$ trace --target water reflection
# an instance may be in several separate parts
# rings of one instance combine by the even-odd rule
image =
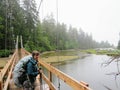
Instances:
[[[106,75],[109,73],[117,71],[117,69],[116,62],[111,63],[109,66],[105,67],[101,66],[104,61],[110,59],[110,57],[105,55],[91,55],[89,56],[84,58],[71,61],[64,62],[64,64],[60,64],[59,66],[55,66],[65,73],[69,75],[79,81],[84,81],[90,84],[88,85],[94,90],[120,90],[120,84],[119,79],[120,81],[120,76],[117,77],[116,82],[115,80],[115,76],[113,75]],[[62,81],[61,82],[59,79],[55,78],[53,80],[56,85],[59,86],[59,81],[60,81],[60,88],[62,88],[59,90],[74,90],[71,88]],[[117,81],[117,85],[116,83]]]

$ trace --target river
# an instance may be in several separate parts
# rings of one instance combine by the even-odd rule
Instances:
[[[112,62],[109,66],[105,67],[101,64],[104,62],[105,62],[105,61],[110,59],[110,57],[106,55],[90,55],[84,58],[70,61],[64,62],[65,63],[56,67],[58,68],[65,73],[69,75],[79,81],[83,81],[89,84],[89,87],[93,89],[94,90],[120,90],[120,75],[118,76],[117,77],[115,81],[115,76],[113,75],[108,75],[106,74],[112,73],[117,71],[117,69],[116,62]],[[57,87],[59,84],[58,84],[60,81],[60,90],[74,90],[71,88],[66,84],[62,81],[54,77],[53,80],[55,85],[56,83]]]

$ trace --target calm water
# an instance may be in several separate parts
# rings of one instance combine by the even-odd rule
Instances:
[[[94,90],[120,90],[120,76],[117,76],[117,78],[115,81],[115,76],[113,75],[107,75],[107,74],[112,72],[112,73],[117,71],[117,69],[116,62],[111,63],[109,66],[105,67],[102,66],[102,63],[110,58],[111,57],[109,57],[105,55],[92,55],[85,57],[85,58],[72,61],[68,61],[62,65],[59,65],[59,69],[65,73],[69,75],[79,81],[84,81],[88,83],[91,89],[92,88]],[[62,81],[60,81],[60,90],[74,90],[71,88]],[[55,78],[54,78],[54,82],[58,87],[59,79]]]

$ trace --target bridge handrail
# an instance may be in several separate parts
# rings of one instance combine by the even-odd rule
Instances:
[[[17,58],[17,51],[18,53],[17,48],[14,53],[8,62],[1,71],[0,74],[0,90],[7,90],[9,82],[12,76],[12,72],[15,64],[15,62]]]
[[[53,73],[52,74],[56,75],[56,76],[62,80],[70,86],[75,90],[92,90],[90,88],[79,82],[73,78],[62,72],[56,68],[55,68],[49,64],[48,64],[45,62],[41,60],[38,62],[43,66],[49,71]]]
[[[62,72],[56,68],[55,68],[49,64],[48,64],[45,62],[41,60],[39,60],[39,64],[46,68],[49,72],[50,74],[52,71],[52,74],[56,75],[56,76],[72,87],[74,90],[93,90],[87,86],[89,85],[88,84],[86,85],[87,84],[83,82],[79,82],[73,78]],[[57,89],[51,87],[55,87],[51,84],[49,83],[53,83],[50,81],[50,79],[49,77],[49,82],[48,80],[47,82],[46,79],[44,79],[44,77],[46,77],[42,72],[42,75],[43,79],[46,81],[48,85],[49,85],[50,89],[51,90],[55,90]],[[23,51],[27,54],[31,54],[29,52],[23,49]]]

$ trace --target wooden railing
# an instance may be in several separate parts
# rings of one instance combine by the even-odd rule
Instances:
[[[62,72],[56,68],[49,64],[48,64],[42,60],[39,59],[39,65],[41,65],[43,67],[47,69],[48,73],[48,77],[43,73],[45,72],[41,72],[40,77],[46,82],[49,87],[50,90],[57,90],[53,83],[52,82],[52,76],[53,74],[57,76],[58,78],[62,80],[71,87],[75,90],[92,90],[90,89],[88,84],[82,81],[80,82],[71,77],[66,74]],[[12,78],[12,72],[16,63],[18,59],[18,51],[17,48],[11,58],[1,71],[0,74],[0,90],[8,90],[9,86],[9,83]],[[21,53],[21,57],[23,57],[30,54],[29,52],[22,48],[20,51]],[[44,90],[43,88],[42,90]]]
[[[8,61],[1,71],[0,74],[0,90],[7,90],[9,86],[9,83],[12,77],[12,73],[15,65],[18,60],[18,37],[17,35],[16,42],[15,48],[16,48],[13,54],[10,59],[9,61],[8,59]]]
[[[52,74],[56,75],[58,78],[62,80],[71,87],[75,90],[90,90],[92,89],[87,86],[90,86],[86,83],[82,81],[80,82],[79,82],[73,78],[62,72],[56,68],[52,66],[49,64],[48,64],[42,60],[39,59],[39,64],[43,67],[44,67],[48,70],[48,74],[49,74],[47,78],[43,72],[41,73],[42,75],[42,77],[44,80],[48,85],[50,89],[51,90],[56,90],[56,87],[53,85],[52,80]],[[23,49],[22,48],[22,53],[26,54],[26,55],[30,54],[30,53]]]
[[[11,58],[1,71],[0,74],[0,90],[7,90],[8,88],[9,83],[11,78],[12,78],[12,72],[16,62],[18,59],[18,51],[17,48]]]

